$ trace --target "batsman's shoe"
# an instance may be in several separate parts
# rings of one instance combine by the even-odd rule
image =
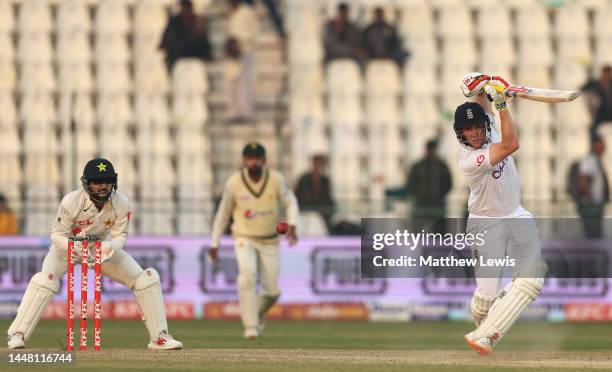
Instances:
[[[245,329],[243,336],[246,339],[255,339],[259,336],[258,327],[254,328],[249,328]]]
[[[8,337],[8,348],[11,349],[21,349],[25,348],[25,344],[24,337],[22,333],[16,333]]]
[[[172,336],[164,332],[162,332],[157,340],[152,341],[148,344],[148,348],[154,350],[177,350],[183,348],[183,343],[179,341],[172,338]]]
[[[469,332],[471,333],[466,334],[464,338],[469,347],[476,351],[481,355],[490,355],[493,351],[493,347],[491,339],[487,337],[484,337],[477,340],[474,336],[474,332]]]

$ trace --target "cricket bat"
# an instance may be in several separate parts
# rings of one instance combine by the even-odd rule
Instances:
[[[581,96],[581,92],[577,91],[570,91],[554,90],[535,88],[520,86],[516,86],[512,85],[504,90],[504,94],[509,97],[516,97],[536,101],[550,103],[557,103],[573,101],[575,99]]]

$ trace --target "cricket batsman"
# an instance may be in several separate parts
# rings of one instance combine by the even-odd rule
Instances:
[[[221,201],[213,223],[211,247],[209,251],[209,257],[215,261],[218,257],[218,250],[220,238],[232,216],[233,220],[231,229],[235,244],[234,249],[239,271],[237,280],[241,317],[244,328],[244,338],[254,339],[261,335],[263,328],[263,320],[266,313],[276,302],[281,294],[278,285],[279,261],[279,242],[278,233],[282,233],[279,225],[281,208],[285,209],[288,226],[287,237],[291,246],[297,243],[296,226],[299,211],[297,201],[292,191],[288,188],[282,175],[265,167],[266,159],[264,147],[258,143],[248,143],[243,150],[243,168],[229,178],[225,186]],[[262,291],[258,298],[256,292],[258,272]]]
[[[520,147],[517,128],[511,116],[504,91],[508,84],[503,78],[472,72],[463,78],[461,88],[464,96],[474,98],[474,102],[467,102],[456,107],[454,119],[454,130],[462,147],[458,157],[459,169],[468,182],[470,189],[468,204],[469,214],[467,225],[467,233],[483,234],[485,243],[482,247],[471,247],[474,258],[494,259],[513,258],[516,263],[513,269],[513,280],[498,294],[503,267],[494,268],[477,266],[475,270],[477,286],[471,301],[471,309],[477,329],[464,336],[467,344],[481,355],[490,354],[495,346],[509,330],[527,306],[540,295],[547,268],[541,257],[539,234],[533,215],[521,205],[519,176],[512,155]],[[491,101],[498,112],[501,124],[501,138],[497,131]]]
[[[41,271],[32,277],[23,297],[15,318],[8,331],[8,349],[24,348],[46,307],[60,288],[60,278],[67,272],[68,266],[67,250],[69,238],[78,232],[77,237],[87,237],[101,240],[102,258],[102,274],[130,288],[134,293],[139,304],[144,322],[149,334],[148,349],[166,350],[181,349],[184,345],[169,335],[159,275],[154,268],[143,269],[124,249],[127,238],[131,212],[128,198],[117,191],[117,174],[109,160],[97,158],[87,162],[81,179],[83,187],[66,195],[61,202],[56,220],[53,226],[49,251],[43,262]],[[75,240],[73,262],[81,262],[81,242]],[[90,251],[88,261],[93,264],[94,260],[93,252]]]

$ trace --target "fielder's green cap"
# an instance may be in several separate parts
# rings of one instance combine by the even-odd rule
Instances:
[[[259,143],[255,142],[251,142],[246,145],[243,150],[242,155],[244,156],[248,156],[265,157],[265,148]]]

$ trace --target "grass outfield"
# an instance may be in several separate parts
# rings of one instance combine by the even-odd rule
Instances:
[[[355,371],[386,370],[417,371],[543,371],[612,370],[612,323],[588,324],[554,324],[538,322],[524,322],[517,324],[496,350],[494,356],[480,357],[463,343],[463,334],[471,330],[470,324],[457,322],[433,323],[389,323],[298,321],[268,321],[264,337],[254,340],[242,340],[241,323],[222,321],[179,321],[170,323],[170,332],[185,344],[185,349],[180,351],[150,351],[146,349],[147,337],[143,323],[134,321],[102,321],[102,352],[77,352],[77,366],[69,371],[141,370],[276,371],[350,370]],[[41,321],[28,344],[28,350],[58,350],[65,341],[65,321]],[[0,321],[5,331],[9,326],[9,321]],[[45,370],[66,370],[66,368],[50,368],[46,366]],[[92,340],[90,323],[89,332],[90,349]]]

